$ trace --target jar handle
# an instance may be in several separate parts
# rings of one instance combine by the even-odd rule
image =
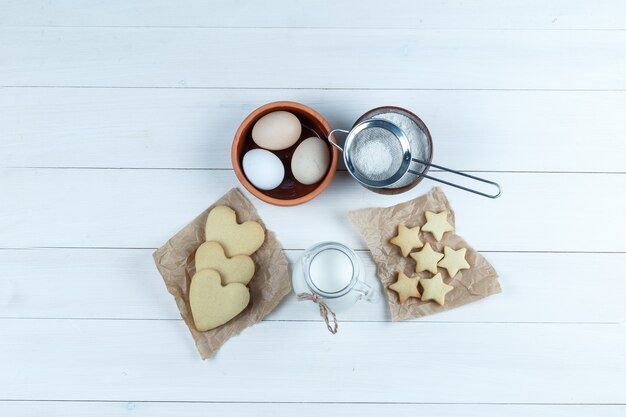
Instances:
[[[373,287],[361,281],[357,281],[353,287],[353,289],[360,294],[360,298],[372,303],[376,302],[378,299],[378,295],[376,291],[375,291]]]
[[[329,133],[327,137],[328,140],[331,144],[333,146],[339,150],[339,151],[343,152],[343,148],[340,146],[338,144],[333,138],[334,133],[337,132],[341,132],[347,134],[350,132],[348,130],[338,129],[334,129],[329,132]]]

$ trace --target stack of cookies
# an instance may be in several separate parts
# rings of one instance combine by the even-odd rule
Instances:
[[[429,242],[424,243],[420,235],[426,240],[434,238],[439,243],[446,232],[452,232],[455,228],[447,221],[448,210],[437,213],[425,211],[426,223],[421,226],[417,226],[410,228],[403,225],[398,225],[398,234],[390,240],[390,244],[397,245],[404,257],[410,256],[416,263],[415,272],[420,273],[426,271],[430,272],[433,276],[427,279],[417,275],[410,277],[400,271],[396,281],[387,287],[398,294],[399,302],[403,303],[411,297],[427,301],[434,301],[443,307],[446,294],[453,290],[453,286],[445,283],[438,267],[447,270],[450,281],[461,270],[471,268],[465,257],[467,248],[454,249],[445,245],[442,253],[433,250]],[[411,252],[415,249],[420,249],[419,251]],[[420,285],[422,289],[421,294],[419,289]]]
[[[241,313],[250,303],[250,292],[247,285],[255,274],[255,265],[250,255],[260,248],[265,239],[265,231],[259,223],[250,221],[238,224],[236,212],[227,206],[217,206],[210,211],[207,218],[205,232],[205,241],[195,252],[195,266],[196,272],[192,277],[189,289],[189,301],[195,327],[199,331],[211,330],[228,322]]]

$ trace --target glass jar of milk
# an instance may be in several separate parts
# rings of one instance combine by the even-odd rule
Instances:
[[[342,244],[335,242],[323,242],[308,248],[298,262],[294,265],[292,277],[293,290],[296,294],[305,293],[311,293],[323,298],[327,305],[335,310],[340,310],[348,307],[361,299],[373,302],[376,298],[376,293],[374,289],[363,281],[364,269],[362,262],[354,251]]]

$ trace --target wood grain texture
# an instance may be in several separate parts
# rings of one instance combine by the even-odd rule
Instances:
[[[474,403],[620,403],[623,399],[623,376],[626,371],[626,328],[617,324],[541,324],[343,323],[338,335],[332,335],[319,323],[264,322],[247,330],[224,346],[212,361],[201,362],[185,327],[181,321],[8,320],[0,320],[0,331],[13,337],[0,339],[0,366],[3,370],[0,389],[6,399],[73,399],[191,401],[241,401],[350,402],[366,401],[379,402],[423,402],[436,403],[452,401]],[[285,369],[302,371],[289,373],[289,383],[285,384]]]
[[[180,315],[155,268],[151,257],[152,249],[121,250],[117,249],[83,250],[77,249],[28,249],[24,250],[0,250],[0,287],[4,290],[0,298],[0,318],[8,318],[143,319],[180,320]],[[626,270],[626,254],[542,253],[483,253],[499,273],[503,292],[485,300],[418,320],[415,324],[423,322],[501,322],[622,323],[626,315],[626,305],[623,301],[623,295],[626,291],[626,281],[617,279],[611,281],[613,290],[603,295],[601,301],[587,308],[599,264],[616,271]],[[266,320],[273,321],[321,321],[318,310],[314,305],[298,302],[291,293]],[[347,311],[338,312],[339,321],[390,321],[386,305],[381,301],[375,304],[360,302]],[[365,278],[378,292],[382,290],[375,276],[375,268],[368,252],[359,252],[366,267]],[[303,251],[286,251],[292,266],[298,259]]]
[[[289,29],[248,29],[200,28],[171,30],[166,28],[0,28],[0,54],[3,58],[0,74],[1,86],[97,86],[120,87],[288,88],[463,89],[626,89],[626,52],[626,31],[430,30],[323,29],[313,30]]]
[[[231,188],[239,185],[232,171],[113,170],[3,169],[4,186],[0,190],[3,203],[0,207],[0,247],[108,247],[153,248],[159,246]],[[543,174],[487,173],[483,175],[502,184],[503,194],[498,200],[489,200],[449,187],[445,191],[457,213],[457,232],[479,251],[565,251],[626,252],[626,246],[620,234],[626,227],[626,199],[613,197],[613,193],[626,188],[626,174]],[[426,192],[435,184],[425,181],[410,193],[393,196],[378,195],[361,187],[345,172],[340,172],[326,191],[305,205],[288,208],[273,206],[254,199],[254,203],[268,228],[275,231],[285,249],[304,249],[319,241],[337,240],[357,249],[367,249],[346,217],[348,211],[363,207],[389,206]]]
[[[448,1],[404,0],[391,0],[384,3],[372,0],[353,0],[337,2],[330,0],[317,1],[313,4],[303,0],[273,0],[270,8],[260,2],[219,0],[208,3],[200,0],[180,0],[174,5],[165,1],[135,0],[131,1],[114,0],[103,3],[95,1],[59,0],[52,3],[44,0],[5,0],[0,5],[0,25],[19,26],[102,26],[233,27],[298,27],[321,28],[331,27],[344,28],[366,27],[371,28],[433,28],[498,29],[502,28],[539,29],[626,29],[626,17],[621,13],[615,13],[621,6],[620,0],[606,0],[593,2],[565,0],[529,0],[521,3],[513,0]]]
[[[332,1],[276,0],[271,3],[243,1],[56,0],[0,0],[0,415],[7,416],[325,415],[560,416],[623,416],[626,412],[626,343],[624,294],[626,185],[624,109],[626,105],[626,15],[623,1],[544,0],[448,0]],[[389,324],[384,304],[360,304],[340,315],[340,334],[329,335],[314,308],[289,297],[265,321],[228,342],[211,361],[202,362],[151,260],[152,251],[237,182],[227,160],[235,128],[250,111],[267,102],[286,98],[318,108],[334,127],[348,127],[367,109],[386,104],[405,106],[424,118],[435,139],[435,163],[475,172],[503,183],[504,195],[493,202],[445,188],[457,215],[457,230],[498,269],[504,293],[452,311],[409,322]],[[361,188],[343,171],[321,197],[304,206],[283,209],[252,200],[269,227],[277,232],[293,264],[304,248],[321,240],[338,240],[361,250],[365,246],[345,217],[350,208],[392,205],[427,191],[434,183],[425,183],[413,192],[395,197],[378,196]],[[371,283],[376,283],[368,252],[360,251]]]
[[[303,102],[321,112],[333,127],[348,128],[367,110],[385,104],[393,104],[413,110],[426,122],[434,140],[434,158],[437,163],[459,169],[513,171],[625,172],[623,157],[626,153],[626,127],[623,122],[622,109],[626,108],[626,92],[482,91],[397,91],[275,90],[119,89],[0,88],[0,120],[3,136],[0,146],[0,166],[176,168],[231,168],[230,151],[232,138],[241,121],[253,110],[266,102],[284,100]]]
[[[560,417],[566,415],[570,417],[622,417],[626,411],[626,405],[572,405],[470,404],[321,404],[303,403],[299,404],[263,403],[188,403],[124,401],[114,402],[24,401],[0,401],[0,411],[14,417],[30,417],[34,414],[50,417],[70,417],[77,416],[108,417],[112,415],[126,415],[138,417],[164,417],[173,416],[178,417],[182,415],[189,417],[212,415],[227,415],[233,417],[248,417],[253,409],[255,416],[262,417],[313,417],[336,414],[347,416],[377,417],[383,414],[410,414],[439,416],[476,417],[524,417],[531,415],[546,417]]]

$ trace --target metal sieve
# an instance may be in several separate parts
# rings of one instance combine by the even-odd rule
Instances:
[[[345,165],[351,176],[364,186],[375,190],[400,188],[414,183],[415,178],[426,178],[489,198],[497,198],[501,193],[500,186],[495,182],[434,164],[426,160],[431,154],[431,148],[424,152],[427,143],[416,136],[421,134],[427,137],[418,123],[419,119],[411,113],[400,108],[388,107],[366,113],[351,130],[333,129],[328,136],[329,142],[343,153]],[[494,186],[498,191],[494,194],[490,194],[425,174],[430,166],[457,175]],[[336,132],[343,132],[346,136],[343,148],[333,139]],[[413,157],[414,153],[428,155],[423,159]]]

